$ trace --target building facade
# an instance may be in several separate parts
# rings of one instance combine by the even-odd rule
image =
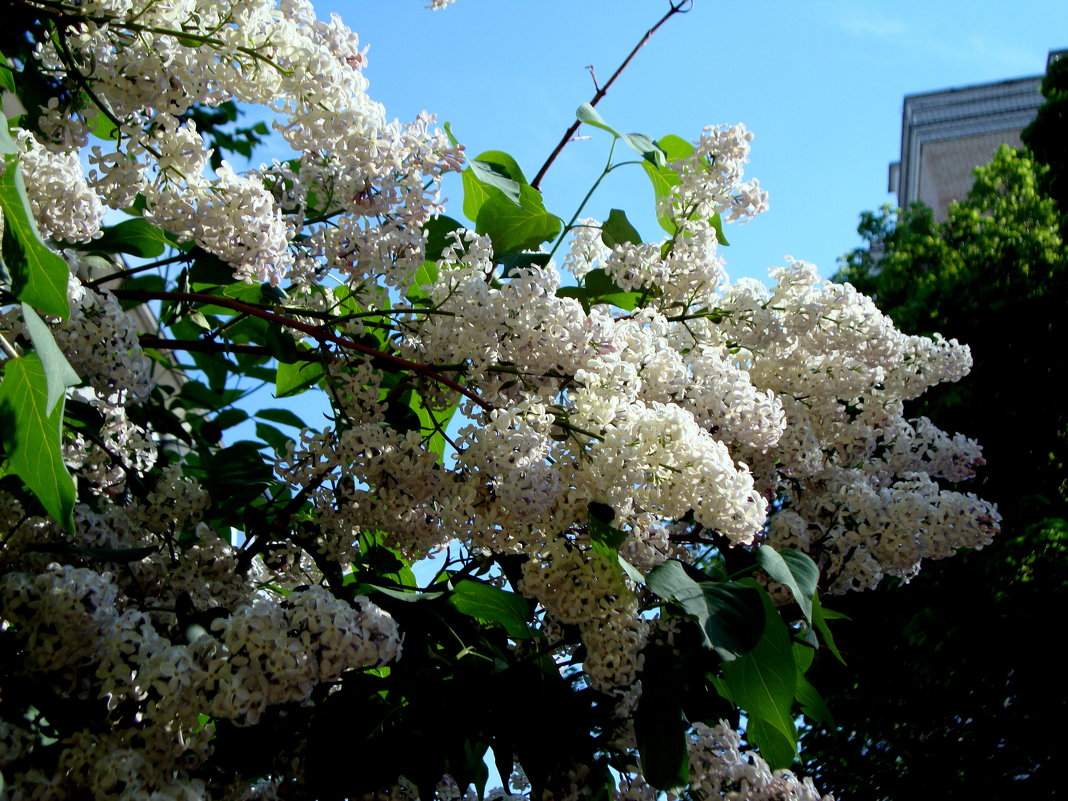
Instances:
[[[1034,118],[1044,99],[1040,92],[1041,75],[905,96],[903,108],[900,160],[890,165],[888,191],[896,193],[899,207],[920,201],[931,207],[938,221],[946,220],[949,204],[966,196],[972,186],[972,169],[988,162],[999,144],[1021,147],[1020,133]],[[1068,51],[1055,51],[1049,57],[1050,62]]]

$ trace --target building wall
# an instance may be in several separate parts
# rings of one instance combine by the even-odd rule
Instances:
[[[920,200],[933,208],[937,220],[945,221],[950,202],[964,198],[972,185],[972,169],[989,161],[995,149],[1001,144],[1020,147],[1020,133],[1033,119],[1044,99],[1040,93],[1042,75],[1018,79],[906,96],[904,100],[900,162],[891,165],[889,191],[896,192],[901,207]]]
[[[990,161],[995,150],[1004,143],[1017,148],[1022,146],[1019,130],[1007,130],[933,141],[921,144],[920,151],[921,166],[916,199],[932,208],[938,221],[947,220],[949,203],[966,197],[973,183],[972,169]]]

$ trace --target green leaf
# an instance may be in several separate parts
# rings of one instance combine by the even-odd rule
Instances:
[[[476,221],[482,207],[491,194],[492,187],[485,184],[479,180],[474,171],[468,168],[461,173],[461,179],[463,191],[463,200],[462,209],[465,216],[472,221]]]
[[[2,244],[3,261],[11,278],[13,294],[21,301],[28,303],[43,312],[65,319],[69,314],[67,291],[69,269],[65,260],[47,246],[42,240],[35,221],[32,216],[23,178],[18,164],[9,164],[0,177],[0,210],[3,214],[4,226]]]
[[[578,107],[576,114],[576,118],[580,121],[602,129],[612,133],[614,137],[619,138],[620,134],[614,129],[607,125],[601,116],[591,104],[584,103]]]
[[[721,215],[717,213],[710,218],[710,222],[716,233],[716,237],[719,244],[723,246],[730,246],[729,242],[724,235]]]
[[[605,545],[609,549],[608,553],[614,558],[616,552],[620,546],[627,539],[627,534],[611,525],[617,515],[610,505],[595,501],[588,504],[587,513],[588,532],[591,541]]]
[[[461,223],[450,217],[443,215],[431,219],[422,227],[426,236],[425,257],[428,261],[433,262],[441,258],[442,252],[456,240],[448,234],[454,231],[465,228]]]
[[[644,583],[645,579],[637,570],[619,555],[618,549],[627,539],[627,533],[611,525],[616,513],[611,506],[598,502],[590,502],[588,506],[587,520],[588,526],[588,533],[591,549],[602,556],[610,566],[619,564],[626,574],[638,583]]]
[[[757,564],[773,579],[787,586],[807,620],[812,621],[812,599],[816,591],[819,575],[818,567],[805,553],[791,549],[786,549],[780,552],[767,544],[760,544],[757,553]]]
[[[166,248],[173,244],[164,231],[141,218],[137,217],[103,229],[103,235],[98,239],[93,241],[90,248],[97,251],[126,253],[143,258],[155,258],[163,254]]]
[[[524,597],[478,581],[465,580],[456,584],[448,599],[450,604],[460,612],[485,622],[499,623],[512,639],[528,639],[533,636],[528,624],[530,616],[530,605]]]
[[[273,469],[264,459],[260,452],[260,443],[246,441],[239,441],[228,447],[213,453],[207,464],[206,486],[211,486],[215,503],[220,507],[238,508],[254,500],[273,479]]]
[[[257,437],[261,439],[277,453],[285,453],[292,438],[288,436],[274,427],[265,423],[257,423],[255,427]]]
[[[535,249],[543,243],[552,240],[560,233],[563,223],[559,218],[526,202],[522,205],[517,205],[501,193],[490,195],[480,207],[476,221],[476,232],[490,236],[495,251],[512,252]],[[524,202],[532,199],[531,194],[541,200],[532,188],[525,186],[521,189]]]
[[[577,286],[565,286],[559,288],[556,293],[556,297],[561,298],[570,298],[577,299],[581,304],[585,312],[588,314],[590,309],[589,294],[584,288]]]
[[[612,248],[618,244],[629,243],[642,243],[640,235],[630,222],[624,211],[617,209],[611,209],[607,219],[603,224],[601,237],[603,242],[607,247]]]
[[[584,275],[583,282],[586,291],[592,300],[604,295],[611,294],[622,293],[623,291],[604,270],[603,268],[597,268]]]
[[[217,285],[230,285],[234,280],[233,268],[218,257],[198,247],[189,250],[189,254],[194,260],[188,272],[189,281],[195,283],[203,283]]]
[[[676,560],[670,560],[656,566],[646,577],[647,586],[661,598],[679,603],[685,611],[696,619],[702,630],[705,644],[715,648],[727,659],[750,651],[759,642],[764,623],[764,613],[761,607],[762,592],[737,582],[717,582],[705,577],[698,580],[692,575],[697,571]]]
[[[439,273],[436,263],[433,261],[425,261],[423,265],[417,269],[411,285],[408,291],[407,296],[409,300],[414,301],[428,297],[428,292],[422,287],[435,285],[437,281]]]
[[[516,270],[547,266],[550,260],[550,253],[508,253],[500,252],[493,255],[494,262],[501,266],[501,274],[503,278],[513,277]]]
[[[18,149],[13,139],[10,134],[6,117],[0,112],[0,156],[13,155],[18,154]],[[10,77],[11,75],[10,71],[0,66],[0,83],[5,76]],[[13,88],[8,91],[15,92]],[[0,59],[2,59],[2,54],[0,54]]]
[[[628,561],[622,555],[617,555],[618,561],[625,573],[635,584],[642,585],[646,584],[646,579],[637,568]]]
[[[722,678],[716,685],[726,697],[753,717],[762,719],[788,738],[792,748],[796,748],[796,732],[791,711],[797,679],[797,670],[787,629],[766,592],[761,591],[760,596],[764,611],[765,622],[763,634],[755,647],[735,660],[722,664]]]
[[[420,429],[428,438],[428,448],[439,455],[439,463],[443,462],[446,441],[443,433],[446,429],[457,409],[457,404],[442,408],[430,408],[425,406],[421,395],[413,391],[408,399],[409,406],[415,413],[418,418]]]
[[[506,165],[497,162],[484,160],[486,153],[470,162],[468,167],[475,179],[485,186],[492,187],[499,190],[510,200],[517,205],[520,203],[520,191],[522,184],[512,177]]]
[[[580,121],[602,129],[612,134],[615,138],[620,139],[633,150],[641,155],[644,160],[657,167],[665,165],[665,154],[660,145],[647,135],[638,133],[622,134],[607,124],[593,106],[588,103],[584,103],[576,110],[576,118]]]
[[[750,744],[756,748],[772,770],[787,769],[792,765],[796,758],[797,752],[793,741],[771,724],[757,716],[749,716],[746,727],[746,736]]]
[[[793,647],[794,659],[799,675],[803,675],[806,673],[814,659],[817,647],[794,640]]]
[[[570,297],[578,299],[588,312],[590,305],[603,304],[613,305],[624,310],[629,311],[634,309],[640,297],[640,292],[625,292],[612,280],[602,268],[597,268],[587,273],[583,280],[584,287],[561,287],[557,292],[557,297]]]
[[[290,426],[300,429],[305,427],[304,421],[297,415],[291,411],[284,409],[265,409],[255,413],[255,417],[272,422]]]
[[[653,186],[654,196],[654,203],[671,194],[671,189],[680,183],[680,179],[677,173],[667,164],[658,164],[645,160],[642,165]],[[668,162],[683,159],[693,154],[693,145],[680,137],[672,135],[668,135],[659,140],[658,145]],[[658,222],[667,233],[674,235],[677,228],[669,215],[659,215]]]
[[[235,408],[228,408],[219,413],[212,421],[220,430],[225,430],[241,423],[248,419],[248,415],[244,410]]]
[[[295,363],[304,361],[307,351],[299,347],[297,341],[289,330],[281,326],[275,325],[268,325],[264,331],[263,343],[279,364],[286,363]]]
[[[559,218],[547,212],[540,193],[528,184],[517,162],[509,155],[500,151],[488,151],[475,158],[462,175],[464,190],[464,214],[476,223],[476,232],[491,236],[495,252],[510,253],[533,249],[557,236],[563,224]]]
[[[275,395],[279,398],[300,394],[314,385],[324,377],[324,371],[320,362],[300,361],[293,363],[280,363],[277,370]]]
[[[122,289],[139,289],[151,292],[166,291],[166,282],[161,275],[142,275],[123,281]],[[119,299],[119,304],[124,311],[128,311],[146,303],[141,300]],[[95,256],[88,256],[87,259],[98,259],[106,261],[103,257]]]
[[[658,140],[657,144],[664,153],[669,161],[679,161],[692,155],[694,151],[694,145],[690,142],[676,135],[669,134]]]
[[[47,389],[45,414],[51,414],[57,402],[64,397],[67,387],[79,385],[81,379],[71,366],[57,344],[49,328],[28,304],[23,303],[22,308],[24,320],[32,342],[45,372]]]
[[[475,161],[481,164],[489,164],[497,175],[502,171],[507,178],[519,185],[529,185],[518,163],[513,157],[502,151],[492,150],[484,152],[476,157]]]
[[[592,300],[592,305],[601,304],[605,304],[617,307],[625,311],[633,311],[642,295],[637,292],[620,292],[618,293],[612,293],[600,296]]]
[[[644,163],[648,163],[658,168],[666,166],[666,154],[652,138],[646,135],[638,133],[629,133],[620,137],[630,148],[642,156]]]
[[[838,661],[845,665],[846,663],[836,644],[834,637],[826,621],[830,619],[850,619],[841,613],[823,608],[817,594],[812,600],[812,625],[818,631],[826,645]]]
[[[450,143],[454,146],[458,145],[459,143],[452,130],[451,126],[451,122],[447,121],[442,125],[445,131],[448,139]]]
[[[240,391],[234,390],[215,391],[197,380],[183,382],[178,398],[188,401],[192,408],[199,408],[213,411],[221,409],[236,401],[241,395]]]
[[[62,399],[48,412],[48,382],[44,366],[36,352],[10,360],[4,366],[4,376],[0,386],[0,433],[9,463],[9,471],[17,474],[57,522],[69,531],[73,530],[73,510],[76,499],[75,485],[63,462],[61,447],[61,429],[64,403]]]
[[[445,593],[439,592],[423,592],[406,590],[402,590],[392,587],[387,587],[369,583],[366,586],[395,599],[411,603],[416,602],[433,600],[442,596]]]
[[[4,89],[15,94],[16,90],[15,75],[10,63],[3,53],[0,53],[0,89]],[[0,114],[0,123],[6,129],[6,121]]]
[[[835,725],[833,717],[823,698],[815,688],[804,676],[799,673],[795,690],[795,696],[800,705],[803,712],[808,718],[816,722],[824,723],[831,726]]]
[[[96,137],[103,140],[118,140],[118,128],[110,118],[101,110],[89,123],[90,131]]]

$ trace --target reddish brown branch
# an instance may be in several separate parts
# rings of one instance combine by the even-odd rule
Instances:
[[[692,5],[693,0],[671,0],[668,12],[653,26],[648,30],[608,80],[603,87],[598,87],[589,105],[596,106],[605,95],[616,80],[628,66],[642,47],[646,44],[661,26],[677,13],[685,13]],[[576,133],[581,123],[577,119],[567,130],[530,184],[533,188],[538,189],[542,179],[559,154]]]
[[[441,374],[429,365],[420,364],[337,335],[327,326],[306,323],[244,301],[209,294],[133,289],[116,289],[111,292],[116,298],[146,302],[154,300],[193,303],[223,307],[278,324],[312,337],[321,343],[330,342],[342,348],[369,356],[379,364],[385,364],[417,374],[457,391],[488,412],[494,408],[475,393],[455,380]]]

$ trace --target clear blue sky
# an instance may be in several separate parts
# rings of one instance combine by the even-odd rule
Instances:
[[[749,171],[770,193],[771,210],[746,226],[729,226],[728,269],[732,277],[762,277],[787,254],[817,263],[824,275],[832,273],[838,256],[860,243],[855,231],[859,213],[893,200],[886,190],[888,164],[899,156],[901,100],[905,94],[1043,73],[1048,50],[1068,47],[1068,1],[1028,0],[1012,5],[985,1],[752,0],[743,4],[695,0],[693,10],[666,23],[598,107],[605,119],[621,130],[695,138],[705,125],[743,122],[756,134]],[[491,148],[511,152],[531,178],[573,118],[575,108],[594,94],[586,64],[592,64],[603,83],[646,29],[667,10],[667,0],[458,0],[444,11],[431,12],[421,0],[329,0],[315,4],[320,17],[337,11],[369,46],[371,94],[393,116],[407,121],[424,109],[449,122],[472,155]],[[587,130],[593,138],[570,144],[543,184],[548,209],[567,217],[599,170],[607,151],[607,135]],[[602,219],[613,204],[625,208],[648,240],[660,235],[650,212],[651,191],[637,170],[630,181],[616,173],[588,209]],[[459,188],[448,191],[459,217]]]

